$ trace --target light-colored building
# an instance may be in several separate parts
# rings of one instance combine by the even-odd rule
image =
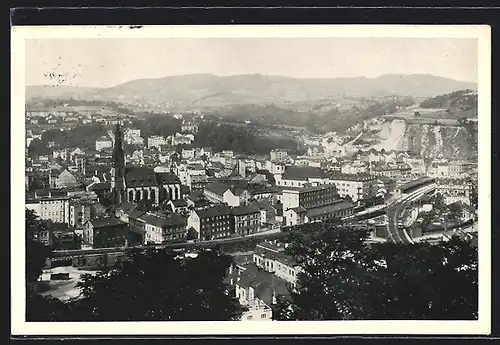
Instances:
[[[285,247],[280,247],[267,242],[258,243],[254,251],[253,258],[254,264],[267,271],[286,281],[291,288],[297,288],[298,282],[298,274],[302,271],[301,267],[295,264],[292,258],[284,254]]]
[[[60,223],[69,224],[70,220],[70,196],[65,196],[63,197],[48,197],[26,200],[25,207],[32,210],[39,216],[40,220],[49,220],[55,223]]]
[[[270,158],[271,162],[285,162],[288,157],[288,152],[283,150],[274,150],[270,151]]]
[[[306,185],[311,185],[315,186],[323,184],[330,182],[325,171],[320,168],[316,167],[304,166],[287,166],[283,174],[280,179],[276,179],[276,183],[278,186],[291,187],[303,187]]]
[[[472,189],[472,183],[468,181],[464,178],[453,178],[449,177],[443,178],[438,177],[436,180],[436,193],[441,194],[444,198],[446,204],[451,204],[457,202],[461,202],[465,204],[469,205],[471,204],[470,197]]]
[[[129,128],[124,131],[124,139],[127,144],[138,145],[143,145],[144,143],[144,138],[141,137],[141,133],[140,129],[133,129]]]
[[[111,139],[107,136],[102,136],[96,140],[95,145],[96,151],[100,151],[107,148],[111,148],[113,145],[113,143]]]
[[[363,199],[368,199],[372,197],[377,193],[378,187],[378,181],[376,177],[368,175],[362,174],[347,174],[337,173],[330,176],[330,183],[335,185],[337,189],[339,196],[343,198],[349,196],[353,201],[357,201]]]
[[[344,163],[341,168],[341,173],[346,174],[362,174],[366,173],[368,169],[366,163],[361,161],[356,161],[350,162],[350,161]]]
[[[166,137],[160,136],[151,136],[147,138],[148,148],[156,147],[156,148],[160,149],[161,146],[169,144],[168,143],[168,141]]]

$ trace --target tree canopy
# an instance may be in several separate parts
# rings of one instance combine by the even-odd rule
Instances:
[[[193,258],[179,258],[177,254],[159,250],[147,250],[131,249],[127,254],[127,259],[120,262],[112,268],[98,272],[94,275],[88,274],[83,275],[77,285],[81,289],[81,293],[77,298],[61,304],[59,300],[40,296],[33,296],[28,306],[28,315],[37,320],[78,321],[220,321],[237,320],[244,310],[240,305],[238,299],[230,295],[224,279],[232,258],[217,250],[201,251]],[[43,310],[32,310],[36,307]]]
[[[430,319],[441,320],[446,319],[463,320],[476,319],[478,306],[477,249],[468,242],[454,236],[450,241],[437,244],[422,243],[410,244],[383,243],[370,245],[367,241],[369,231],[361,231],[330,222],[307,224],[295,228],[289,235],[287,252],[294,257],[297,264],[303,270],[298,276],[298,290],[291,293],[291,299],[280,299],[273,317],[278,320],[338,320],[361,319]]]

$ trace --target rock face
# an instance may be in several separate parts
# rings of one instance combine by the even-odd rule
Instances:
[[[410,151],[429,158],[444,158],[473,159],[477,158],[477,153],[478,149],[477,145],[477,123],[473,123],[461,124],[457,122],[452,124],[448,123],[439,123],[429,121],[429,123],[417,123],[403,119],[394,119],[386,120],[378,118],[370,120],[354,129],[350,132],[354,132],[358,129],[364,132],[354,144],[362,143],[363,149],[372,147],[378,150],[383,149],[387,150]]]

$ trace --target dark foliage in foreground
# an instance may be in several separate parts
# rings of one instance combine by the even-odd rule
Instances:
[[[175,254],[153,250],[146,252],[136,250],[129,253],[127,259],[112,269],[100,272],[95,275],[83,275],[78,285],[83,290],[79,298],[65,302],[52,298],[30,293],[27,300],[27,321],[225,321],[238,319],[243,310],[237,299],[229,295],[227,287],[223,281],[232,258],[217,251],[201,251],[196,258],[178,259]]]
[[[367,244],[365,240],[369,234],[365,231],[355,231],[351,228],[330,223],[316,223],[300,226],[289,235],[290,244],[287,250],[289,254],[294,256],[298,265],[303,269],[303,273],[299,274],[299,288],[297,292],[293,292],[290,300],[280,299],[272,317],[276,320],[314,320],[401,319],[463,320],[477,319],[478,297],[477,249],[469,243],[456,237],[447,242],[442,242],[436,245],[426,243],[408,244],[383,243],[377,244]]]

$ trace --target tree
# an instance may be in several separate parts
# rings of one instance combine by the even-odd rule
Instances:
[[[349,227],[332,222],[307,224],[296,227],[289,235],[287,252],[294,257],[297,264],[302,268],[303,272],[299,274],[298,291],[291,293],[291,301],[279,300],[276,309],[276,318],[282,320],[388,319],[476,319],[478,306],[477,296],[477,249],[469,242],[454,237],[448,242],[441,242],[435,246],[427,243],[408,244],[384,243],[367,245],[368,230],[357,231]]]
[[[229,320],[237,320],[243,311],[237,299],[227,293],[227,287],[223,280],[232,261],[231,257],[222,254],[219,250],[201,251],[196,258],[178,259],[175,254],[159,250],[150,250],[146,251],[132,250],[128,253],[128,259],[115,268],[92,275],[84,275],[79,285],[82,290],[81,300],[75,301],[74,318],[87,321],[148,321],[184,320],[188,321]]]
[[[33,210],[26,209],[25,214],[26,254],[26,261],[25,274],[27,286],[31,289],[36,289],[36,283],[41,274],[46,264],[46,260],[50,257],[51,253],[50,247],[38,241],[41,232],[48,231]]]

